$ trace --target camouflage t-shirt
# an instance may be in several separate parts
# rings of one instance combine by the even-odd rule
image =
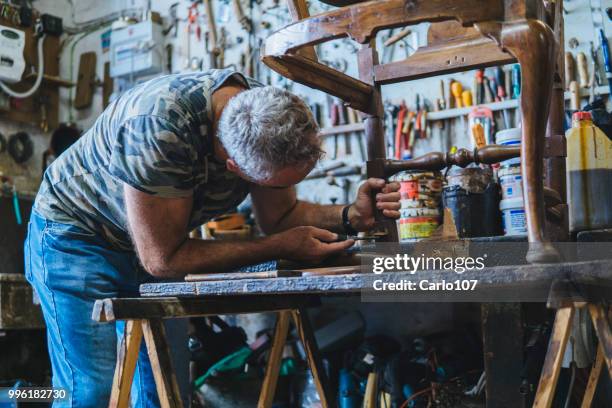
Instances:
[[[195,228],[215,216],[225,213],[240,204],[248,193],[249,187],[247,182],[227,170],[225,164],[215,159],[212,142],[212,93],[232,76],[249,88],[262,85],[231,70],[209,70],[211,71],[161,76],[134,87],[108,106],[89,131],[50,165],[45,174],[34,205],[35,211],[45,218],[57,222],[75,225],[100,235],[114,248],[128,250],[133,248],[128,232],[122,184],[126,183],[141,191],[161,197],[193,197],[193,208],[189,222],[189,229]]]

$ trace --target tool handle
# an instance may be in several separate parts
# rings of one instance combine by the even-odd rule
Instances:
[[[16,221],[18,225],[22,225],[22,218],[21,214],[19,201],[17,193],[15,189],[13,189],[13,203],[16,220]]]
[[[580,109],[580,91],[578,83],[575,81],[571,81],[569,85],[570,95],[570,109],[574,111],[576,111]]]
[[[574,58],[571,52],[566,52],[565,55],[565,85],[568,89],[570,83],[575,80],[576,69],[575,62]]]
[[[586,55],[582,52],[578,52],[577,57],[578,73],[579,79],[579,84],[581,88],[587,88],[589,84],[589,79]]]

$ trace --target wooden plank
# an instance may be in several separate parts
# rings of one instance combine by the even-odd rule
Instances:
[[[581,408],[590,408],[594,397],[597,386],[598,381],[600,376],[604,361],[604,356],[603,349],[600,344],[597,349],[596,358],[591,370],[585,392],[582,401]]]
[[[378,279],[381,283],[396,282],[403,280],[417,285],[421,280],[426,279],[433,283],[449,282],[457,279],[457,274],[452,271],[419,271],[419,274],[403,273],[385,273],[378,275],[370,273],[330,276],[305,276],[301,277],[215,282],[203,282],[149,283],[141,285],[140,291],[143,296],[150,297],[189,296],[220,296],[248,295],[255,296],[289,294],[307,294],[330,295],[334,293],[358,293],[362,290],[371,288]],[[607,260],[596,261],[531,265],[490,267],[479,271],[474,270],[465,272],[461,275],[462,279],[479,281],[473,291],[461,293],[463,299],[481,302],[498,300],[505,296],[509,301],[525,301],[529,299],[545,302],[553,280],[565,277],[577,283],[590,283],[595,287],[607,288],[612,280],[612,260]],[[447,297],[441,297],[439,291],[410,291],[411,299],[445,301]]]
[[[378,406],[376,399],[377,399],[377,394],[378,374],[374,372],[368,374],[364,396],[363,408],[377,408]]]
[[[333,394],[331,390],[318,348],[312,327],[307,313],[302,309],[296,309],[291,312],[296,329],[304,347],[309,365],[319,396],[322,408],[327,408],[333,406]]]
[[[521,373],[523,366],[523,335],[522,308],[520,303],[489,303],[481,305],[482,321],[484,363],[486,375],[486,407],[521,408],[525,406],[525,396],[521,394],[520,388],[522,382]]]
[[[185,298],[167,297],[157,298],[153,297],[141,298],[112,298],[97,300],[94,305],[91,319],[102,322],[131,319],[156,319],[224,314],[238,314],[276,311],[299,307],[310,307],[319,305],[321,300],[316,296],[294,296],[290,298],[275,296],[243,296],[240,302],[236,302],[234,298],[225,297],[205,298]]]
[[[125,325],[125,332],[118,350],[117,362],[113,380],[109,408],[128,408],[130,401],[130,393],[143,335],[142,324],[142,320],[128,320]]]
[[[270,278],[285,277],[302,276],[302,272],[294,270],[274,270],[270,271],[250,272],[211,273],[213,274],[192,274],[185,276],[185,282],[208,281],[232,280],[245,279],[257,279]]]
[[[574,307],[565,307],[557,310],[554,324],[549,344],[535,398],[533,408],[547,408],[551,407],[553,402],[558,379],[566,346],[571,330],[574,312]]]
[[[152,369],[160,402],[161,408],[182,408],[183,406],[174,370],[171,359],[164,326],[160,319],[142,320],[143,332]]]
[[[258,408],[270,408],[272,405],[276,389],[282,357],[283,350],[285,345],[289,329],[290,311],[280,311],[278,315],[271,349],[269,353],[265,374],[258,403]]]
[[[91,106],[95,89],[97,55],[95,51],[82,53],[79,60],[78,73],[76,91],[73,104],[74,108],[78,110],[87,108]]]
[[[610,325],[610,321],[605,309],[601,304],[594,304],[590,303],[588,307],[599,342],[601,348],[603,349],[604,359],[608,368],[608,372],[611,378],[612,376],[612,331]]]

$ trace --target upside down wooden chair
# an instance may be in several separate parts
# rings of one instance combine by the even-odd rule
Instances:
[[[559,255],[545,235],[544,178],[544,151],[552,151],[546,163],[555,165],[547,169],[547,186],[555,188],[560,195],[564,196],[563,97],[563,83],[557,72],[562,72],[562,59],[558,58],[562,35],[561,1],[525,0],[384,0],[363,2],[347,0],[324,1],[333,4],[346,6],[310,17],[304,0],[288,0],[289,10],[294,22],[272,34],[266,41],[262,53],[262,60],[269,67],[285,77],[335,96],[362,113],[367,141],[369,177],[386,177],[392,175],[391,166],[402,171],[402,165],[386,159],[383,123],[384,119],[381,85],[417,79],[517,61],[521,66],[521,83],[522,141],[520,151],[529,245],[527,260],[532,263],[558,262]],[[384,29],[403,27],[422,22],[433,22],[429,37],[430,43],[402,61],[379,64],[376,48],[376,33]],[[352,77],[318,62],[314,46],[332,40],[347,37],[361,44],[358,54],[359,79]],[[397,241],[396,223],[377,213],[378,228],[386,230],[387,241]],[[457,165],[457,160],[449,160],[450,156],[440,154],[438,162]],[[551,98],[554,104],[546,138]],[[478,163],[481,155],[473,153],[470,161]],[[421,169],[431,169],[429,160]],[[419,168],[408,164],[403,169]],[[469,162],[460,159],[462,166]]]

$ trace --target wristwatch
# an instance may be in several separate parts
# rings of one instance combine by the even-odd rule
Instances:
[[[350,209],[351,205],[348,205],[343,208],[342,213],[342,223],[344,231],[347,235],[355,235],[358,233],[357,232],[352,226],[349,219],[348,213]]]

